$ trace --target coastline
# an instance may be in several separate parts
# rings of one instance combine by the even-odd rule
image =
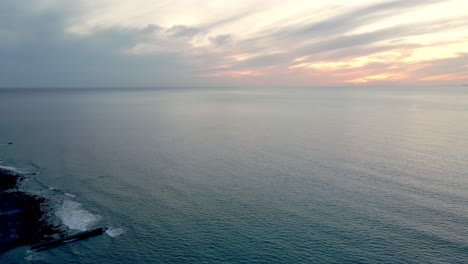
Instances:
[[[55,228],[45,220],[46,210],[45,212],[46,199],[41,197],[17,190],[18,185],[25,179],[26,175],[4,166],[0,168],[0,254],[20,246],[28,245],[45,241],[52,239],[57,235],[61,235],[61,232]]]

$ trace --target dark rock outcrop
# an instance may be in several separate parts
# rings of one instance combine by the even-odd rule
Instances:
[[[28,245],[49,240],[53,234],[58,233],[51,225],[44,221],[44,211],[46,199],[40,197],[16,190],[17,184],[23,179],[23,175],[6,170],[0,168],[0,254],[11,249],[19,246]]]

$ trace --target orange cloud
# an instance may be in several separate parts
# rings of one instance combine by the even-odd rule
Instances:
[[[454,73],[452,74],[446,74],[433,76],[422,78],[421,79],[421,80],[426,81],[443,81],[462,80],[468,80],[468,73]]]
[[[399,80],[407,78],[408,76],[404,74],[398,73],[383,73],[381,74],[371,75],[360,78],[355,79],[347,81],[346,82],[358,84],[361,83],[367,83],[371,81],[390,80]]]
[[[261,76],[265,74],[261,73],[263,72],[250,70],[248,71],[233,70],[231,71],[223,71],[211,74],[206,75],[204,76],[211,77],[233,77],[237,78],[240,77],[257,76]]]

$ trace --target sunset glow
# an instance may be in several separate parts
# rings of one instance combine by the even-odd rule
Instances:
[[[51,65],[39,78],[45,84],[56,82],[60,85],[81,85],[82,81],[53,80],[53,72],[72,71],[74,66],[70,61],[101,66],[100,70],[82,73],[100,79],[100,83],[112,85],[116,83],[143,85],[230,85],[235,77],[236,84],[273,85],[288,85],[293,77],[296,85],[384,84],[396,80],[403,85],[433,82],[438,85],[461,85],[468,73],[468,2],[463,0],[398,1],[329,1],[325,4],[314,1],[205,1],[187,0],[174,2],[141,0],[133,1],[74,1],[67,5],[63,1],[39,0],[24,4],[9,0],[0,4],[2,12],[10,15],[0,18],[0,50],[7,55],[5,61],[16,61],[8,67],[16,67],[15,71],[30,72],[23,49],[29,47],[28,53],[36,54]],[[5,68],[2,72],[3,85],[25,85],[23,81],[11,77],[12,70]],[[29,44],[32,39],[42,42],[31,48]],[[30,25],[21,21],[33,21]],[[51,49],[41,47],[56,47]]]

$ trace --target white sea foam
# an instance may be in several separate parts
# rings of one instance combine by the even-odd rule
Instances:
[[[69,197],[74,198],[77,196],[74,194],[69,193],[65,193],[63,194]]]
[[[106,234],[110,236],[111,237],[116,237],[121,235],[125,233],[125,230],[122,228],[114,227],[110,227],[106,230]]]
[[[64,225],[71,229],[79,230],[82,231],[86,231],[90,225],[94,223],[99,220],[100,216],[94,214],[82,208],[82,204],[78,202],[70,200],[64,200],[56,211],[55,214],[61,221]]]
[[[8,166],[1,166],[0,164],[0,169],[8,171],[14,173],[22,173],[21,171],[14,167]]]

